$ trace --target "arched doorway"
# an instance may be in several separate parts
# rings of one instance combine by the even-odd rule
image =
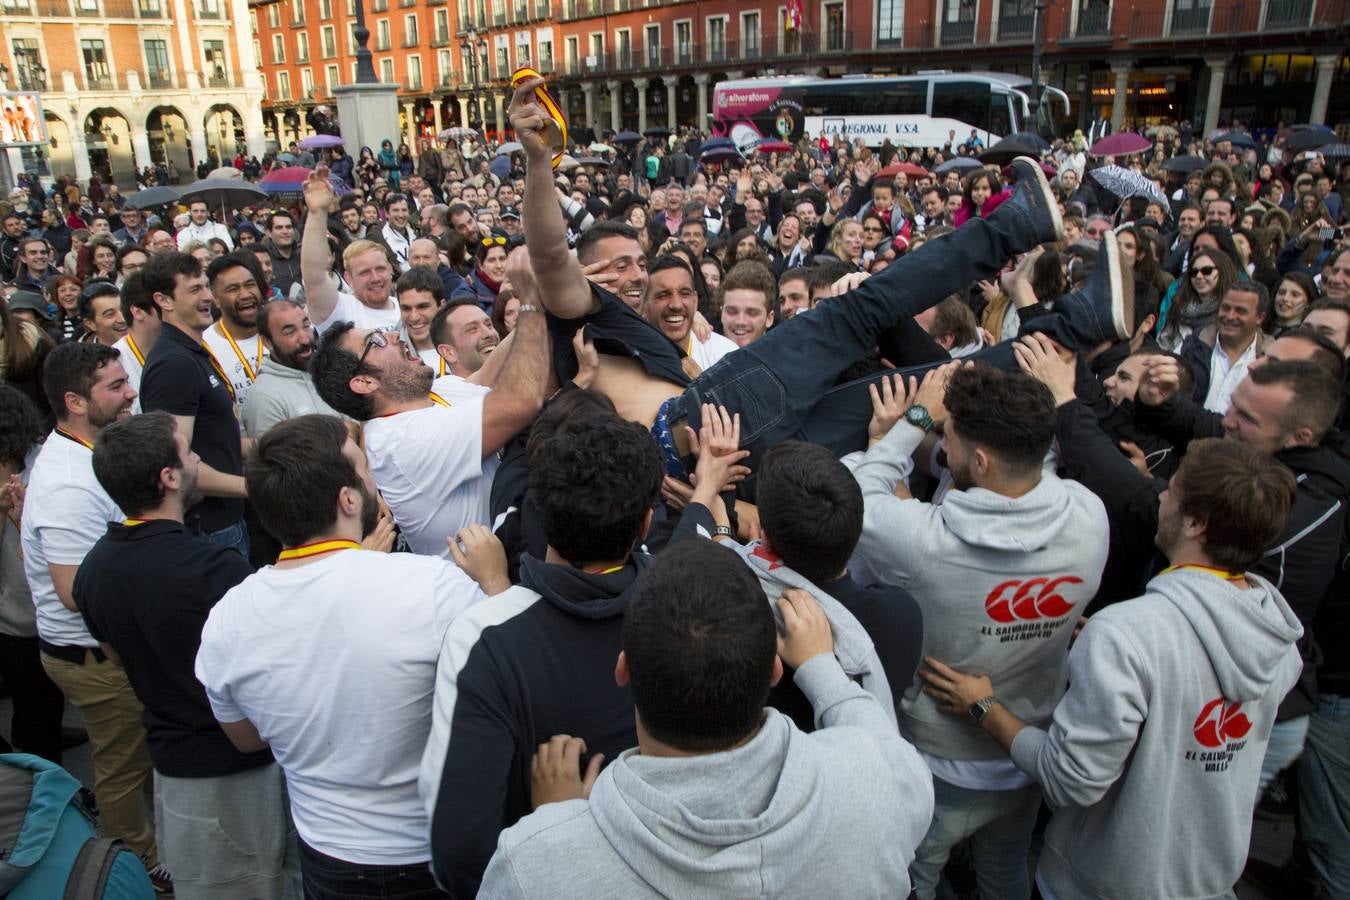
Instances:
[[[71,130],[66,121],[48,109],[44,111],[49,138],[49,152],[47,161],[50,175],[54,177],[62,176],[75,177],[75,170],[72,152]]]
[[[130,120],[123,112],[111,107],[99,107],[86,114],[83,125],[91,172],[101,177],[105,183],[131,184],[135,182],[136,169],[131,139]]]
[[[171,168],[181,173],[191,170],[187,118],[178,108],[171,106],[159,106],[151,110],[146,121],[146,131],[152,163]]]
[[[245,150],[244,123],[242,116],[231,104],[217,104],[209,108],[204,118],[204,130],[206,138],[208,160],[211,169],[230,164],[237,154]]]

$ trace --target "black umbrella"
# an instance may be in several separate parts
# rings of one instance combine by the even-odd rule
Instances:
[[[1331,130],[1318,127],[1310,127],[1297,130],[1292,133],[1286,138],[1285,145],[1289,149],[1299,152],[1318,148],[1334,141],[1335,135]]]
[[[613,143],[637,143],[642,140],[642,136],[635,132],[626,130],[618,133],[612,140]]]
[[[945,161],[934,169],[936,174],[944,175],[949,171],[969,171],[982,168],[983,164],[977,158],[966,156],[957,156]]]
[[[1162,168],[1166,171],[1184,174],[1203,168],[1209,163],[1201,156],[1177,156],[1164,161]]]
[[[644,133],[646,136],[654,138],[667,138],[672,132],[667,127],[656,127],[648,128]]]
[[[127,198],[126,205],[134,209],[141,210],[162,206],[177,202],[181,198],[178,190],[169,186],[154,186],[136,192]]]
[[[266,200],[270,198],[266,192],[255,184],[237,179],[223,178],[209,178],[192,183],[182,190],[179,199],[184,201],[203,200],[210,206],[221,208],[223,219],[226,206],[237,208],[245,206],[258,200]]]
[[[1220,134],[1213,138],[1213,143],[1216,144],[1227,141],[1234,146],[1240,146],[1252,149],[1259,149],[1257,142],[1248,134],[1237,132],[1229,132]]]
[[[1018,136],[1011,136],[1001,140],[986,150],[979,154],[979,159],[984,163],[1005,164],[1010,163],[1015,157],[1026,156],[1035,159],[1040,159],[1041,149]]]
[[[1039,148],[1042,153],[1052,148],[1048,141],[1038,134],[1030,132],[1020,132],[1009,136],[1029,145]]]
[[[581,157],[576,159],[577,163],[582,166],[601,167],[601,168],[611,166],[611,162],[600,157]]]

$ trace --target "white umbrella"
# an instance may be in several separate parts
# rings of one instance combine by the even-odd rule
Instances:
[[[590,144],[589,150],[595,153],[603,153],[614,152],[614,148],[607,144],[599,142]]]
[[[523,152],[523,146],[518,142],[512,141],[501,144],[496,153],[499,156],[519,152]]]

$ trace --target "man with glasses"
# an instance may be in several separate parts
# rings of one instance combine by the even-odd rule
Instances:
[[[145,235],[146,227],[141,211],[128,205],[119,212],[119,217],[123,227],[113,232],[112,237],[122,246],[139,245]]]

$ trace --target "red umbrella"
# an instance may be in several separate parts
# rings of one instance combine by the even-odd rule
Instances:
[[[1102,156],[1126,155],[1134,153],[1140,153],[1151,149],[1153,144],[1150,140],[1138,134],[1127,132],[1120,132],[1101,139],[1091,146],[1090,151],[1093,155]]]
[[[763,153],[788,153],[792,152],[792,145],[785,141],[772,139],[765,139],[758,142],[755,147],[755,151]]]
[[[893,177],[897,174],[903,173],[911,177],[921,177],[930,174],[928,170],[921,166],[910,162],[897,162],[889,165],[881,169],[878,173],[878,177],[886,178]]]

